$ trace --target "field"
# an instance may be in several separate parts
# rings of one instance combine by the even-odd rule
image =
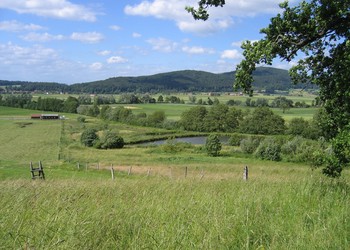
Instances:
[[[234,147],[225,146],[221,157],[208,157],[200,146],[184,145],[181,150],[170,151],[161,146],[146,147],[130,145],[118,150],[100,150],[81,147],[79,136],[83,126],[97,126],[98,121],[89,117],[84,125],[77,122],[76,115],[66,114],[67,121],[34,121],[27,118],[34,111],[0,107],[0,189],[0,249],[212,249],[350,249],[349,198],[350,185],[349,170],[345,170],[340,180],[331,180],[321,175],[320,170],[311,170],[309,166],[284,162],[263,161],[237,152]],[[100,126],[117,131],[128,141],[162,135],[171,135],[172,131],[129,126],[117,123],[105,124],[101,122]],[[46,176],[46,181],[30,180],[29,162],[36,164],[40,159],[43,163]],[[249,166],[249,181],[242,181],[243,167]],[[112,180],[110,168],[113,164],[116,179]]]

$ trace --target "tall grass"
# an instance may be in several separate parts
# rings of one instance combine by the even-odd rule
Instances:
[[[31,181],[21,180],[0,182],[0,236],[2,249],[34,248],[39,249],[215,249],[350,249],[349,210],[349,183],[345,181],[334,182],[317,178],[286,183],[269,181],[199,180],[187,179],[175,180],[159,177],[149,178],[120,178],[115,181],[109,180],[75,180]]]

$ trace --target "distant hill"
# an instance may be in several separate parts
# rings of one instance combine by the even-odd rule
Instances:
[[[216,74],[202,71],[188,70],[183,70],[146,76],[130,77],[115,77],[104,80],[68,85],[57,83],[6,81],[0,81],[0,85],[6,85],[18,90],[27,91],[59,92],[78,93],[115,94],[123,92],[148,92],[152,93],[159,92],[229,92],[233,90],[234,76],[235,72],[231,72]],[[278,69],[269,67],[260,67],[253,73],[254,81],[254,89],[259,90],[265,89],[282,90],[286,90],[291,88],[300,87],[292,84],[287,70]]]

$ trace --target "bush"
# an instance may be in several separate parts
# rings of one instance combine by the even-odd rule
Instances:
[[[330,154],[329,151],[327,154],[327,144],[321,140],[317,141],[304,138],[300,136],[295,136],[292,140],[288,141],[282,145],[281,150],[283,158],[287,161],[294,162],[298,162],[311,163],[315,167],[322,165],[325,162],[324,157]]]
[[[172,153],[177,153],[183,151],[184,149],[193,147],[192,144],[184,142],[178,142],[175,137],[169,137],[164,144],[160,146],[160,147],[163,152]]]
[[[258,158],[268,160],[276,161],[280,161],[281,159],[281,147],[278,142],[277,142],[272,138],[266,138],[261,142],[256,151],[255,154]]]
[[[229,139],[228,144],[231,146],[240,146],[241,141],[245,138],[245,136],[240,134],[233,134]]]
[[[205,146],[208,154],[210,156],[218,156],[220,153],[222,146],[219,138],[218,135],[214,134],[212,134],[207,137]]]
[[[302,143],[302,142],[306,140],[300,136],[297,136],[283,144],[281,148],[281,153],[282,151],[283,156],[287,158],[287,160],[292,161],[295,156],[296,152],[298,148]]]
[[[97,134],[97,130],[95,129],[89,128],[84,131],[81,136],[81,140],[82,144],[86,146],[91,147],[99,140],[99,138]]]
[[[124,144],[124,139],[120,136],[119,136],[114,132],[106,131],[108,132],[105,132],[104,136],[100,143],[99,148],[106,149],[123,148],[125,143]]]
[[[86,119],[85,117],[79,116],[77,117],[77,121],[81,123],[85,123]]]
[[[249,137],[240,141],[240,147],[243,153],[253,154],[255,150],[256,150],[259,145],[259,140],[255,138],[251,137]]]

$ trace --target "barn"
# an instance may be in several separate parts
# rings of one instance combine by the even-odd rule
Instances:
[[[60,116],[57,114],[32,114],[31,117],[31,119],[36,119],[47,120],[51,120],[60,119]]]

